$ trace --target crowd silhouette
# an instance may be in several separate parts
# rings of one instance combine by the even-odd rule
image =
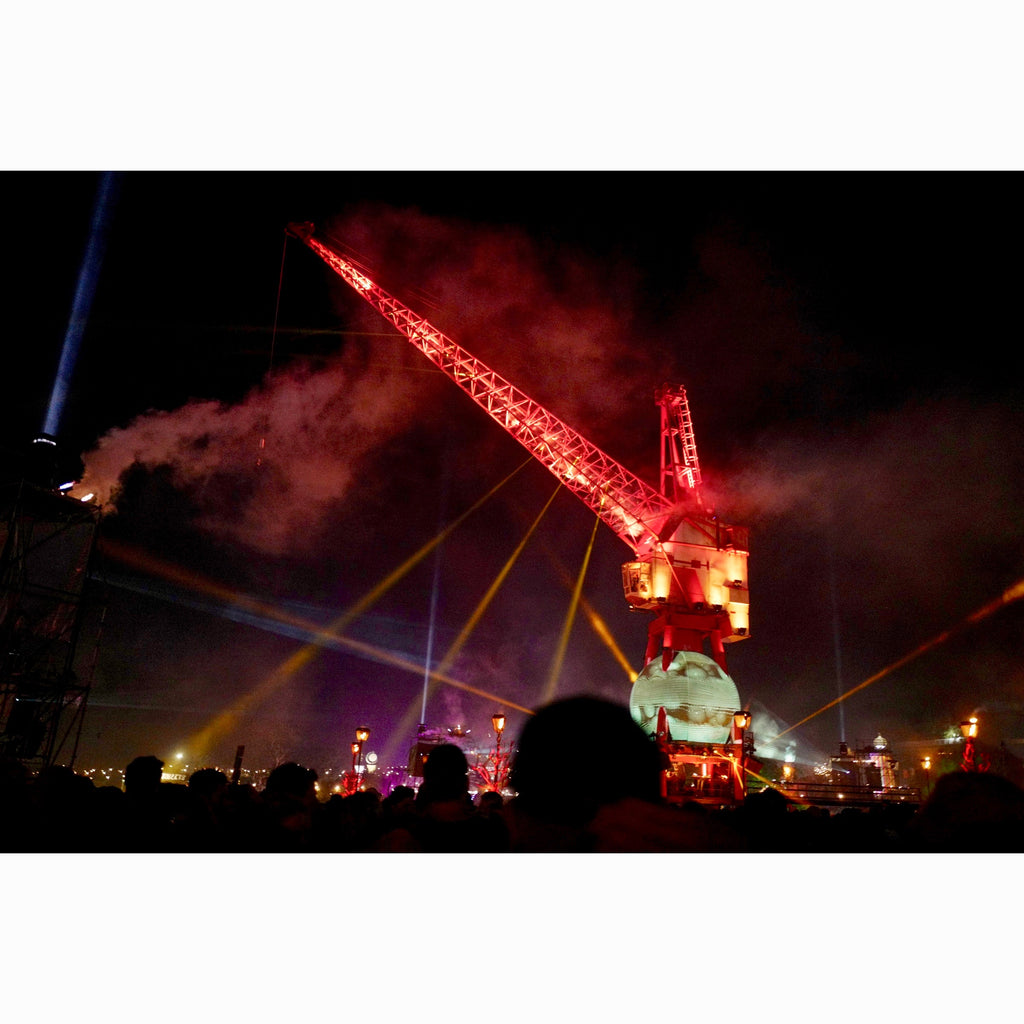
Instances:
[[[1002,853],[1024,851],[1024,789],[993,773],[955,772],[941,777],[924,805],[888,804],[868,809],[846,808],[835,814],[821,808],[794,808],[780,792],[769,787],[731,808],[711,809],[697,803],[669,804],[659,796],[659,752],[623,707],[593,698],[577,697],[551,703],[530,718],[521,732],[508,782],[515,796],[507,799],[492,791],[470,796],[468,759],[457,745],[440,744],[428,755],[419,789],[399,785],[384,797],[375,788],[319,799],[316,771],[295,763],[283,763],[269,773],[263,789],[233,783],[219,769],[197,769],[184,784],[162,782],[163,763],[156,756],[138,756],[125,769],[123,787],[96,784],[66,767],[48,767],[33,775],[17,760],[0,761],[0,849],[9,852],[161,853],[687,853]]]

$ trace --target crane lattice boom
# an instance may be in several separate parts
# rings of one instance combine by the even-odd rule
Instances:
[[[290,225],[289,232],[303,241],[481,407],[573,492],[640,556],[653,550],[675,504],[596,446],[377,285],[354,264],[319,241],[307,225]]]

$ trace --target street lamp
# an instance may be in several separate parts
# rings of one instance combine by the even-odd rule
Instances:
[[[734,798],[738,801],[744,800],[746,793],[746,765],[747,755],[746,732],[750,725],[752,720],[750,712],[746,710],[738,710],[733,717],[733,742],[739,745],[738,770],[734,779]]]
[[[501,753],[501,742],[502,734],[506,724],[506,717],[502,712],[497,712],[491,716],[492,728],[496,737],[496,747],[493,759],[488,757],[488,762],[493,763],[493,769],[490,773],[490,785],[498,794],[502,793],[507,776],[507,772]]]
[[[358,775],[359,767],[363,761],[362,753],[364,744],[368,741],[370,734],[370,729],[366,727],[358,727],[356,730],[356,741],[353,745],[353,750],[354,760],[353,769]]]
[[[969,719],[960,724],[960,729],[965,742],[962,765],[962,769],[968,771],[977,771],[975,760],[975,747],[974,742],[978,734],[978,718],[972,715]]]
[[[931,761],[930,755],[925,755],[921,761],[921,767],[925,774],[925,789],[923,794],[926,798],[930,789],[930,783]]]

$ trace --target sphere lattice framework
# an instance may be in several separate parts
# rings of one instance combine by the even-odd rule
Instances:
[[[735,682],[709,657],[699,652],[679,651],[666,671],[661,668],[661,657],[654,658],[642,671],[634,683],[630,698],[630,711],[633,718],[650,735],[656,734],[659,707],[665,707],[671,740],[683,742],[721,743],[729,741],[733,716],[741,707]]]

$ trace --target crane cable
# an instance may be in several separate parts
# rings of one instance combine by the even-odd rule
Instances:
[[[268,367],[266,374],[266,380],[269,385],[273,370],[280,305],[283,286],[283,277],[288,240],[287,232],[284,237],[279,274],[279,278],[272,329]],[[262,463],[263,455],[266,445],[266,428],[263,432],[263,436],[260,437],[256,462],[257,469]]]

